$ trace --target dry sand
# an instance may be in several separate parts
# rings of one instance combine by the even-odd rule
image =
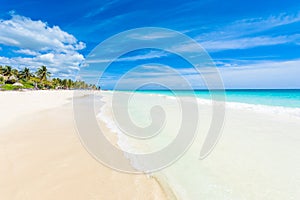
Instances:
[[[18,200],[27,199],[31,200],[64,199],[80,200],[113,199],[168,199],[173,198],[166,194],[160,185],[154,178],[150,178],[145,175],[136,175],[121,173],[104,166],[92,158],[82,146],[76,134],[73,118],[72,103],[71,99],[73,95],[72,91],[35,91],[31,92],[1,92],[0,95],[0,164],[0,199],[7,200]]]

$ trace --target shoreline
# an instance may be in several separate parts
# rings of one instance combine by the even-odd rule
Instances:
[[[105,113],[104,108],[105,110],[105,105],[103,105],[101,109],[103,109],[98,113],[97,118],[98,124],[99,124],[102,130],[106,130],[104,132],[107,139],[114,145],[119,148],[121,148],[119,144],[117,143],[120,141],[119,134],[114,130],[112,130],[108,123],[107,113]],[[160,187],[164,193],[166,197],[167,200],[180,200],[179,196],[177,195],[175,190],[171,187],[165,179],[166,178],[159,177],[159,175],[155,174],[142,173],[145,175],[145,176],[151,179],[154,179]],[[134,167],[131,163],[129,158],[128,158],[124,155],[132,167],[134,168]],[[102,96],[102,98],[106,98],[103,96]],[[100,100],[103,101],[102,99]],[[104,99],[104,101],[106,103],[105,101]]]
[[[48,91],[18,93],[14,92],[0,96],[0,100],[5,103],[0,105],[0,109],[4,111],[2,116],[0,128],[5,131],[0,134],[0,162],[4,163],[0,168],[0,195],[12,199],[19,199],[25,195],[33,199],[52,199],[55,195],[51,196],[47,191],[53,191],[57,198],[85,199],[92,194],[97,200],[113,194],[112,199],[130,199],[134,196],[145,199],[145,195],[153,197],[148,199],[195,199],[199,198],[214,199],[225,195],[232,199],[238,199],[245,195],[258,199],[264,195],[270,199],[281,199],[290,194],[295,198],[299,196],[295,182],[299,176],[295,170],[300,161],[297,157],[297,147],[299,136],[296,131],[300,128],[299,118],[283,114],[262,113],[249,109],[234,108],[229,107],[226,112],[227,117],[225,126],[220,140],[211,155],[203,161],[198,160],[199,153],[198,148],[202,144],[203,134],[195,141],[196,147],[192,146],[176,163],[157,173],[138,175],[122,174],[104,166],[91,157],[80,143],[72,116],[72,91],[60,92]],[[110,141],[119,147],[118,137],[104,121],[100,120],[101,125]],[[202,124],[209,125],[209,105],[200,103],[201,110],[200,114],[207,117],[201,118]],[[174,97],[159,96],[159,99],[173,106],[174,102]],[[111,93],[99,92],[102,97],[111,96]],[[267,189],[273,193],[263,194]],[[125,190],[115,189],[126,186]],[[200,135],[206,128],[202,127]],[[246,182],[240,186],[240,181]],[[282,182],[290,183],[284,186]],[[99,191],[99,184],[103,190]],[[279,161],[274,165],[274,160]],[[115,186],[107,186],[108,183]],[[182,192],[182,188],[188,190]],[[38,188],[38,193],[34,188]]]
[[[176,191],[175,191],[169,186],[167,182],[161,179],[155,175],[145,173],[141,173],[149,179],[154,179],[161,189],[166,197],[166,200],[180,200],[180,198],[176,195]],[[119,137],[112,132],[111,131],[102,120],[98,120],[101,122],[99,122],[102,130],[104,129],[106,134],[106,136],[110,142],[111,142],[118,147],[119,147],[117,143],[118,139],[117,137]],[[127,157],[128,162],[130,162],[128,158]],[[132,167],[134,167],[133,165]]]

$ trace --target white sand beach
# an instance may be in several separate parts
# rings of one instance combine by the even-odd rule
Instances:
[[[161,187],[154,178],[150,178],[145,175],[133,175],[118,172],[102,165],[93,159],[82,146],[77,136],[73,118],[72,103],[71,99],[73,95],[73,91],[34,91],[30,92],[0,92],[0,109],[1,113],[0,118],[0,190],[0,199],[11,200],[31,199],[29,200],[51,199],[55,200],[62,199],[79,200],[112,199],[169,199]]]
[[[221,139],[211,154],[203,160],[199,160],[199,154],[204,137],[211,120],[210,116],[211,112],[209,105],[200,103],[200,116],[201,126],[199,130],[199,135],[191,147],[182,158],[170,166],[152,176],[127,174],[115,171],[94,160],[81,144],[77,135],[73,117],[72,103],[73,91],[35,91],[31,92],[0,92],[0,121],[0,199],[11,200],[28,199],[32,200],[49,199],[76,199],[80,200],[97,199],[175,199],[174,192],[178,199],[271,199],[300,199],[300,134],[300,121],[298,117],[282,113],[276,114],[229,106],[226,112],[226,118]],[[176,103],[174,99],[153,95],[166,105],[166,109],[176,122]],[[110,118],[109,108],[111,92],[101,92],[106,98],[106,120]],[[100,124],[103,130],[110,135],[116,134],[102,122],[100,114]],[[161,140],[151,143],[156,148],[161,146],[160,142],[167,138],[162,137]],[[143,97],[150,103],[149,95]],[[157,182],[156,178],[160,178],[161,182]],[[134,140],[129,142],[134,146]]]

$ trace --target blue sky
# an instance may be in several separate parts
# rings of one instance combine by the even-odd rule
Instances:
[[[300,88],[300,2],[295,0],[279,1],[219,1],[215,0],[193,1],[159,1],[155,0],[151,1],[114,0],[108,1],[95,0],[77,1],[55,1],[33,0],[22,1],[12,0],[0,0],[0,65],[11,65],[21,69],[27,65],[33,70],[42,65],[46,65],[55,76],[75,78],[81,69],[89,54],[99,43],[116,34],[130,29],[144,27],[163,27],[181,32],[192,38],[205,48],[218,68],[222,77],[226,88]],[[177,56],[171,53],[155,49],[143,49],[123,55],[118,61],[113,63],[100,79],[100,85],[104,88],[113,88],[117,80],[137,65],[146,70],[139,70],[139,74],[126,81],[126,86],[134,85],[137,79],[144,79],[146,73],[149,80],[157,81],[161,79],[166,79],[172,81],[172,75],[166,70],[166,66],[177,70],[189,80],[194,88],[202,88],[202,82],[196,77],[189,64]],[[156,40],[153,36],[142,35],[143,39]],[[189,46],[185,46],[185,50],[191,50]]]

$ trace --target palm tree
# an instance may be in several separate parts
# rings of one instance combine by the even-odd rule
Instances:
[[[63,79],[62,82],[62,84],[65,90],[66,89],[68,88],[68,83],[67,79]]]
[[[22,71],[20,71],[19,75],[21,76],[19,77],[27,81],[34,75],[31,73],[29,68],[25,67]]]
[[[74,82],[70,79],[67,80],[67,85],[69,89],[73,88],[74,83],[72,83]]]
[[[0,72],[1,76],[3,72],[3,67],[4,66],[0,65]]]
[[[5,66],[2,70],[3,75],[8,77],[8,78],[12,76],[13,74],[11,66]]]
[[[18,77],[19,75],[19,71],[16,69],[12,69],[12,75],[15,75],[13,76]]]
[[[36,73],[37,75],[40,79],[40,81],[46,81],[48,77],[49,78],[51,75],[50,71],[49,73],[46,66],[42,66],[39,68],[38,69]]]

